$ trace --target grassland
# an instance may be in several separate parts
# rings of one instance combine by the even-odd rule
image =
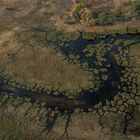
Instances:
[[[109,121],[111,125],[112,130],[108,129],[104,129],[99,125],[98,121],[98,117],[96,113],[91,113],[87,115],[86,113],[81,113],[83,114],[76,114],[72,117],[69,128],[69,139],[72,140],[98,140],[96,139],[103,140],[119,140],[117,139],[124,140],[139,140],[140,136],[135,137],[134,135],[124,135],[121,131],[121,121],[123,120],[123,116],[119,115],[117,116],[114,114],[109,114],[110,116]],[[49,136],[46,136],[45,133],[43,135],[37,136],[40,131],[40,126],[34,122],[36,122],[36,120],[35,120],[31,122],[31,118],[29,116],[27,117],[23,117],[21,113],[21,116],[16,114],[20,114],[21,110],[25,108],[21,108],[14,113],[10,111],[11,112],[1,112],[0,115],[0,139],[3,140],[32,140],[36,138],[38,139],[36,140],[58,140],[63,133],[64,127],[64,121],[65,121],[64,117],[61,117],[56,123],[56,125],[52,132],[51,132]],[[130,127],[132,129],[134,129],[136,125],[136,121],[134,123],[133,121]],[[118,122],[117,126],[114,121],[115,120]],[[137,120],[139,120],[138,116]]]
[[[97,13],[95,12],[101,12],[102,7],[104,7],[102,12],[106,12],[108,8],[109,10],[110,8],[109,12],[112,13],[119,12],[129,17],[128,20],[127,20],[116,22],[110,25],[100,25],[96,24],[91,26],[87,25],[86,22],[76,22],[73,24],[66,24],[63,17],[68,14],[72,15],[71,14],[71,9],[74,7],[75,3],[70,0],[62,1],[58,0],[58,1],[54,0],[50,1],[39,0],[35,1],[29,0],[23,1],[25,2],[19,0],[12,2],[7,0],[1,2],[1,12],[0,31],[11,29],[13,29],[17,27],[23,30],[27,30],[33,27],[41,28],[41,29],[46,31],[59,30],[63,30],[71,32],[73,31],[77,31],[104,32],[108,31],[109,32],[113,30],[124,30],[127,28],[135,28],[139,29],[140,25],[140,23],[139,19],[135,19],[130,11],[129,11],[133,1],[131,2],[128,0],[124,1],[124,2],[112,0],[113,1],[106,0],[106,2],[98,1],[95,0],[91,1],[89,0],[90,4],[90,9],[93,10],[92,16],[93,15]],[[33,5],[31,6],[29,8],[29,5]]]
[[[130,20],[126,20],[107,25],[99,25],[95,24],[89,25],[84,18],[77,22],[70,24],[66,23],[64,20],[65,15],[69,14],[71,15],[76,4],[71,0],[1,0],[0,4],[0,68],[5,68],[5,75],[9,76],[17,75],[16,80],[23,85],[25,84],[30,87],[34,86],[34,83],[42,87],[58,89],[62,91],[68,91],[68,95],[73,95],[81,90],[81,88],[87,89],[93,86],[92,80],[94,76],[91,72],[81,69],[80,64],[69,64],[63,54],[52,46],[44,44],[46,35],[58,31],[65,32],[75,32],[79,31],[104,33],[105,32],[111,33],[112,32],[127,32],[127,29],[137,29],[140,33],[140,19],[130,18]],[[111,129],[103,129],[98,122],[99,118],[96,113],[90,113],[74,114],[72,117],[69,128],[70,140],[119,140],[140,140],[139,129],[139,117],[140,107],[138,107],[134,113],[135,118],[129,123],[129,133],[124,135],[122,131],[123,128],[122,123],[124,120],[124,116],[122,115],[115,116],[113,113],[109,114],[108,121]],[[15,111],[10,108],[8,112],[1,110],[0,115],[0,140],[32,140],[36,138],[36,134],[40,131],[40,125],[36,124],[37,120],[30,122],[30,119],[22,116],[25,106],[24,106]],[[108,8],[110,12],[114,13],[118,10],[127,16],[133,17],[129,12],[129,6],[132,4],[125,0],[126,1],[118,0],[104,0],[90,0],[92,3],[92,8],[97,12],[100,8],[107,12]],[[138,84],[140,88],[140,45],[131,47],[130,53],[133,57],[131,61],[135,64],[138,75]],[[48,140],[56,140],[63,132],[65,118],[61,117],[56,124],[56,126],[51,135],[49,135]],[[46,140],[47,138],[45,134],[38,137],[37,140]],[[86,7],[83,12],[91,12]],[[3,108],[6,110],[6,107]]]
[[[24,44],[17,42],[19,41],[14,38],[14,33],[10,32],[4,32],[1,36],[1,42],[0,50],[1,48],[0,57],[1,61],[0,62],[4,69],[5,66],[5,74],[11,76],[17,74],[17,82],[18,82],[24,85],[24,84],[30,87],[32,87],[35,82],[38,86],[43,87],[41,86],[46,86],[46,88],[52,88],[57,89],[61,91],[68,91],[72,94],[79,92],[80,88],[88,89],[88,88],[92,87],[92,84],[93,74],[90,72],[82,70],[80,65],[78,64],[68,64],[68,63],[65,57],[62,53],[56,51],[53,46],[44,46],[41,44],[37,44],[41,46],[38,46],[32,47],[28,45],[24,46]]]
[[[137,77],[139,90],[140,92],[140,52],[139,54],[140,50],[140,44],[139,44],[132,46],[132,47],[130,51],[132,62],[134,64],[135,70],[136,70],[138,74],[138,79]]]

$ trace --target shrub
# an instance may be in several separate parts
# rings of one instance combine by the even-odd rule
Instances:
[[[135,18],[140,19],[140,1],[139,0],[135,0],[137,1],[134,1],[130,7],[130,10],[132,14]]]
[[[64,23],[69,24],[74,24],[75,23],[75,19],[74,21],[69,15],[64,15],[63,17]]]
[[[80,20],[80,16],[81,6],[79,5],[77,6],[76,6],[72,14],[72,15],[74,18],[75,19],[78,21]]]
[[[113,19],[112,19],[111,15],[110,15],[106,13],[100,13],[99,12],[98,17],[96,20],[96,24],[100,25],[104,25],[111,24],[113,23]]]
[[[86,0],[82,0],[77,4],[76,4],[73,10],[72,14],[73,18],[77,20],[78,21],[80,21],[81,17],[81,13],[80,13],[82,9],[89,6],[88,2]]]

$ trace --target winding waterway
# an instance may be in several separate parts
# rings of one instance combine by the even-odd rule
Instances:
[[[2,76],[0,78],[0,90],[1,94],[15,97],[28,98],[30,99],[30,102],[35,103],[35,102],[46,103],[43,105],[49,107],[53,108],[57,107],[60,109],[70,110],[74,110],[76,108],[88,109],[93,107],[101,101],[104,105],[106,100],[107,100],[111,101],[114,97],[116,95],[123,90],[118,88],[121,82],[120,83],[120,79],[122,76],[122,70],[125,70],[125,66],[119,65],[114,55],[112,54],[119,53],[118,48],[120,48],[121,46],[122,51],[129,48],[130,44],[125,46],[121,44],[119,44],[123,46],[112,45],[118,40],[122,40],[127,41],[134,39],[135,40],[133,44],[136,42],[140,41],[140,37],[139,33],[138,35],[122,34],[124,35],[117,35],[113,36],[109,35],[105,37],[107,38],[102,39],[96,38],[93,40],[87,40],[82,38],[82,37],[77,40],[73,41],[69,41],[61,42],[63,41],[52,42],[48,42],[55,45],[68,59],[69,61],[69,56],[70,54],[79,55],[79,60],[78,60],[81,65],[87,63],[89,69],[99,69],[106,68],[107,70],[108,71],[102,73],[101,71],[94,77],[93,82],[93,84],[97,77],[100,81],[100,85],[98,89],[86,90],[82,89],[82,91],[73,99],[69,99],[66,95],[65,97],[65,93],[57,91],[49,90],[44,91],[43,88],[41,91],[37,90],[36,91],[25,89],[27,88],[22,88],[22,85],[17,86],[17,85],[13,86],[9,84],[8,85],[8,80],[10,80]],[[86,55],[83,51],[89,44],[96,48],[99,43],[100,45],[101,41],[105,49],[105,52],[102,57],[105,58],[106,61],[102,63],[102,66],[98,65],[96,55],[86,56]],[[101,77],[104,73],[106,74],[108,78],[106,80],[102,80]],[[57,96],[52,93],[57,92],[59,92]],[[110,65],[109,67],[105,67],[109,64]],[[111,48],[110,44],[112,44]],[[129,57],[128,55],[125,57]]]

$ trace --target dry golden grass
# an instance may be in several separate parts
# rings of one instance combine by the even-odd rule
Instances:
[[[136,70],[138,74],[137,73],[138,78],[137,79],[139,86],[139,91],[140,89],[140,44],[136,44],[138,45],[134,45],[132,46],[130,51],[132,64],[134,65]]]
[[[58,53],[56,54],[54,50],[51,48],[39,48],[41,47],[35,48],[27,48],[25,47],[15,56],[15,60],[8,65],[6,66],[7,70],[11,73],[17,73],[23,81],[31,83],[37,83],[40,85],[44,85],[49,86],[54,85],[54,88],[57,88],[67,90],[74,91],[79,89],[79,87],[88,88],[93,85],[88,81],[92,80],[92,74],[88,72],[81,70],[79,65],[67,64],[65,60],[64,62],[64,57],[62,54]]]
[[[97,26],[89,27],[86,25],[78,24],[72,25],[68,25],[64,24],[62,27],[64,28],[65,26],[65,30],[69,32],[74,32],[78,30],[80,31],[91,32],[100,32],[98,33],[106,32],[117,31],[126,30],[126,28],[135,28],[139,29],[140,27],[140,21],[129,21],[131,22],[127,22],[111,25],[101,26]],[[62,23],[61,24],[62,26]]]
[[[127,20],[123,22],[121,22],[111,25],[102,25],[104,26],[97,25],[93,25],[91,26],[86,24],[86,21],[81,22],[81,21],[77,23],[73,24],[65,24],[63,20],[63,19],[58,17],[56,21],[55,19],[56,27],[59,29],[63,29],[67,31],[68,32],[74,32],[78,30],[78,31],[95,32],[108,32],[117,31],[126,30],[126,28],[135,28],[140,29],[140,20]],[[131,14],[129,10],[130,6],[131,5],[133,1],[127,0],[122,1],[120,0],[104,0],[106,1],[98,0],[87,0],[90,1],[91,6],[90,4],[92,10],[96,12],[97,11],[103,12],[108,11],[108,12],[111,11],[114,13],[122,12],[123,13],[130,16]],[[74,2],[73,4],[66,13],[70,15],[72,14],[73,8],[76,4]]]
[[[2,121],[2,123],[0,123],[0,139],[10,140],[12,139],[17,140],[15,139],[28,140],[33,140],[39,132],[40,131],[40,127],[36,125],[34,121],[30,123],[30,124],[27,128],[27,123],[29,123],[29,122],[28,118],[22,118],[22,121],[20,118],[17,114],[13,112],[9,112],[5,113],[2,112],[0,116],[0,121]],[[103,140],[110,140],[109,135],[104,134],[101,129],[97,122],[98,122],[96,115],[91,113],[92,114],[85,115],[87,114],[75,115],[73,116],[69,127],[69,132],[70,140],[98,140],[96,139]],[[60,118],[59,121],[57,121],[56,125],[53,131],[49,137],[49,140],[55,140],[62,135],[62,134],[64,130],[64,125],[63,121],[65,121],[64,118]],[[44,135],[38,137],[38,140],[46,140],[47,137]]]
[[[45,139],[52,140],[58,140],[63,133],[64,131],[64,121],[66,121],[63,117],[59,118],[56,122],[53,130],[48,137],[45,134],[38,137],[37,136],[41,129],[42,128],[38,125],[36,120],[30,122],[29,116],[27,117],[20,117],[23,115],[18,115],[14,112],[10,111],[11,112],[1,112],[0,115],[0,139],[3,140],[33,140],[37,137],[37,140],[47,140]],[[68,129],[69,137],[70,140],[119,140],[139,140],[140,136],[136,137],[132,135],[126,135],[111,131],[108,129],[104,129],[99,125],[98,121],[98,117],[96,113],[91,113],[85,114],[87,113],[83,113],[79,114],[76,114],[72,116]],[[117,120],[117,122],[121,122],[123,117],[119,116],[119,120]],[[117,119],[117,116],[115,119],[114,116],[112,120]],[[28,122],[30,125],[27,126]]]
[[[0,30],[7,29],[11,29],[17,27],[15,26],[19,26],[22,28],[27,28],[35,26],[41,26],[45,27],[52,22],[51,26],[55,26],[59,30],[65,30],[71,32],[73,32],[79,30],[84,31],[103,32],[107,31],[109,32],[115,30],[124,30],[128,27],[140,28],[140,21],[132,21],[120,23],[112,25],[104,26],[96,26],[88,27],[87,25],[83,24],[76,24],[70,25],[66,24],[65,25],[62,17],[66,12],[69,8],[68,12],[71,8],[72,4],[73,3],[68,0],[64,2],[64,5],[62,5],[62,1],[58,0],[59,1],[54,0],[53,2],[51,1],[43,1],[40,4],[40,0],[36,1],[30,0],[23,1],[19,0],[14,1],[10,0],[5,0],[7,1],[2,1],[0,5],[0,13],[1,17],[0,22]],[[107,5],[108,3],[112,3],[113,1],[106,1],[106,3],[104,3],[101,1],[93,1],[93,5],[97,5],[95,4],[98,3],[97,6]],[[5,9],[10,7],[14,7],[15,4],[17,8],[17,10],[7,12]],[[122,1],[118,0],[114,0],[115,3],[123,3]],[[114,5],[112,4],[112,10],[113,8],[115,9]],[[124,9],[124,6],[122,6],[122,9]],[[68,3],[69,7],[67,5]]]
[[[58,88],[61,90],[69,90],[69,92],[76,92],[80,90],[80,87],[87,89],[87,88],[92,87],[92,82],[93,76],[91,72],[88,72],[81,69],[80,65],[68,64],[66,60],[65,61],[65,56],[59,52],[56,53],[55,48],[54,50],[52,45],[52,47],[45,47],[41,45],[43,44],[37,44],[38,46],[32,47],[27,44],[24,46],[24,43],[22,43],[14,36],[14,32],[10,31],[8,32],[3,32],[0,37],[0,50],[1,48],[0,55],[0,64],[4,67],[6,68],[5,72],[10,75],[13,74],[18,74],[18,81],[22,83],[25,83],[29,85],[36,83],[40,86],[44,85],[49,87],[54,86],[55,89]]]

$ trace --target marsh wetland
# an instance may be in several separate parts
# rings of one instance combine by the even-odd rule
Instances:
[[[33,1],[31,0],[23,2],[19,0],[15,0],[15,2],[10,2],[7,0],[1,2],[1,8],[0,12],[1,16],[0,26],[0,140],[25,140],[29,139],[46,140],[98,140],[116,140],[120,139],[125,140],[138,140],[140,137],[140,123],[139,119],[140,115],[140,63],[139,46],[140,48],[140,35],[138,9],[139,2],[135,2],[129,7],[130,2],[123,3],[119,2],[120,9],[113,6],[114,0],[103,5],[98,1],[93,2],[89,0],[69,1],[41,0]],[[110,8],[110,11],[104,15],[100,13],[100,6],[102,6],[105,14],[106,8]],[[115,15],[116,10],[120,10],[123,16]],[[103,23],[104,16],[108,19]],[[126,4],[126,8],[123,10],[123,4]],[[63,8],[62,3],[64,3],[65,8]],[[59,12],[58,7],[61,9]],[[119,28],[123,23],[124,25]],[[30,8],[28,5],[32,5]]]

